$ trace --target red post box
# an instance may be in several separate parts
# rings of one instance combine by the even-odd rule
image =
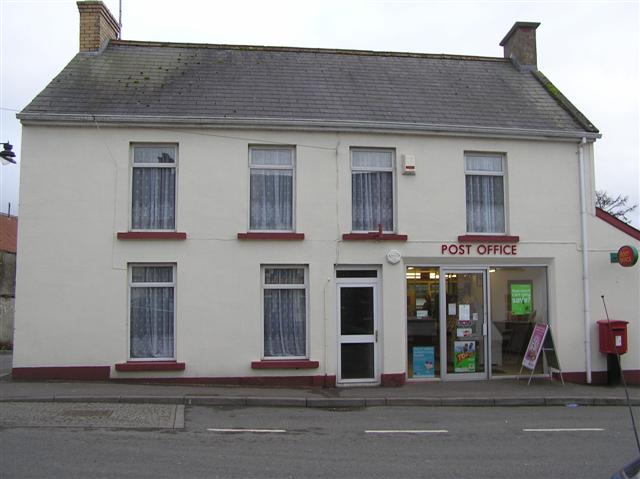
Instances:
[[[623,354],[627,352],[627,321],[615,320],[598,320],[599,336],[599,349],[601,353],[612,354]]]

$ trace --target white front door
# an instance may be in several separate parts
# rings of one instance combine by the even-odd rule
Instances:
[[[378,362],[378,313],[378,285],[377,280],[351,279],[337,279],[338,314],[338,371],[337,382],[341,384],[358,383],[379,383]]]

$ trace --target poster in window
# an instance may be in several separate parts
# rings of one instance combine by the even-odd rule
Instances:
[[[460,304],[459,307],[459,321],[463,322],[467,322],[470,321],[471,316],[470,315],[470,305],[468,304]]]
[[[473,333],[473,332],[472,328],[457,328],[456,332],[456,336],[459,338],[464,338],[471,337]]]
[[[476,345],[475,341],[454,341],[454,370],[456,373],[461,372],[476,372]]]
[[[527,315],[532,313],[532,285],[529,283],[513,283],[510,285],[511,289],[511,311],[513,315]]]
[[[413,378],[427,378],[435,376],[435,349],[433,346],[423,347],[413,347]]]

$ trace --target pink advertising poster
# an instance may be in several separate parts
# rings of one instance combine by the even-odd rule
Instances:
[[[522,362],[523,366],[531,370],[535,369],[536,364],[549,326],[545,324],[536,324],[533,331],[532,335]]]

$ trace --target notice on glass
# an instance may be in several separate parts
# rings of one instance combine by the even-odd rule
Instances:
[[[460,304],[459,307],[459,321],[463,321],[467,322],[470,321],[471,317],[470,312],[470,305],[468,304]]]
[[[523,284],[511,284],[511,311],[513,315],[524,315],[532,313],[532,285],[527,283]]]
[[[426,378],[431,377],[435,377],[435,349],[432,345],[428,347],[413,347],[413,378],[421,377]]]
[[[476,345],[475,341],[454,341],[454,371],[463,373],[476,372]]]
[[[417,315],[417,318],[420,319],[428,318],[429,314],[429,311],[427,310],[418,310],[416,311]]]
[[[460,338],[466,338],[472,336],[472,328],[457,328],[457,337]]]
[[[457,311],[456,304],[454,303],[449,303],[448,306],[448,315],[451,316],[455,316],[456,314],[456,309]]]

